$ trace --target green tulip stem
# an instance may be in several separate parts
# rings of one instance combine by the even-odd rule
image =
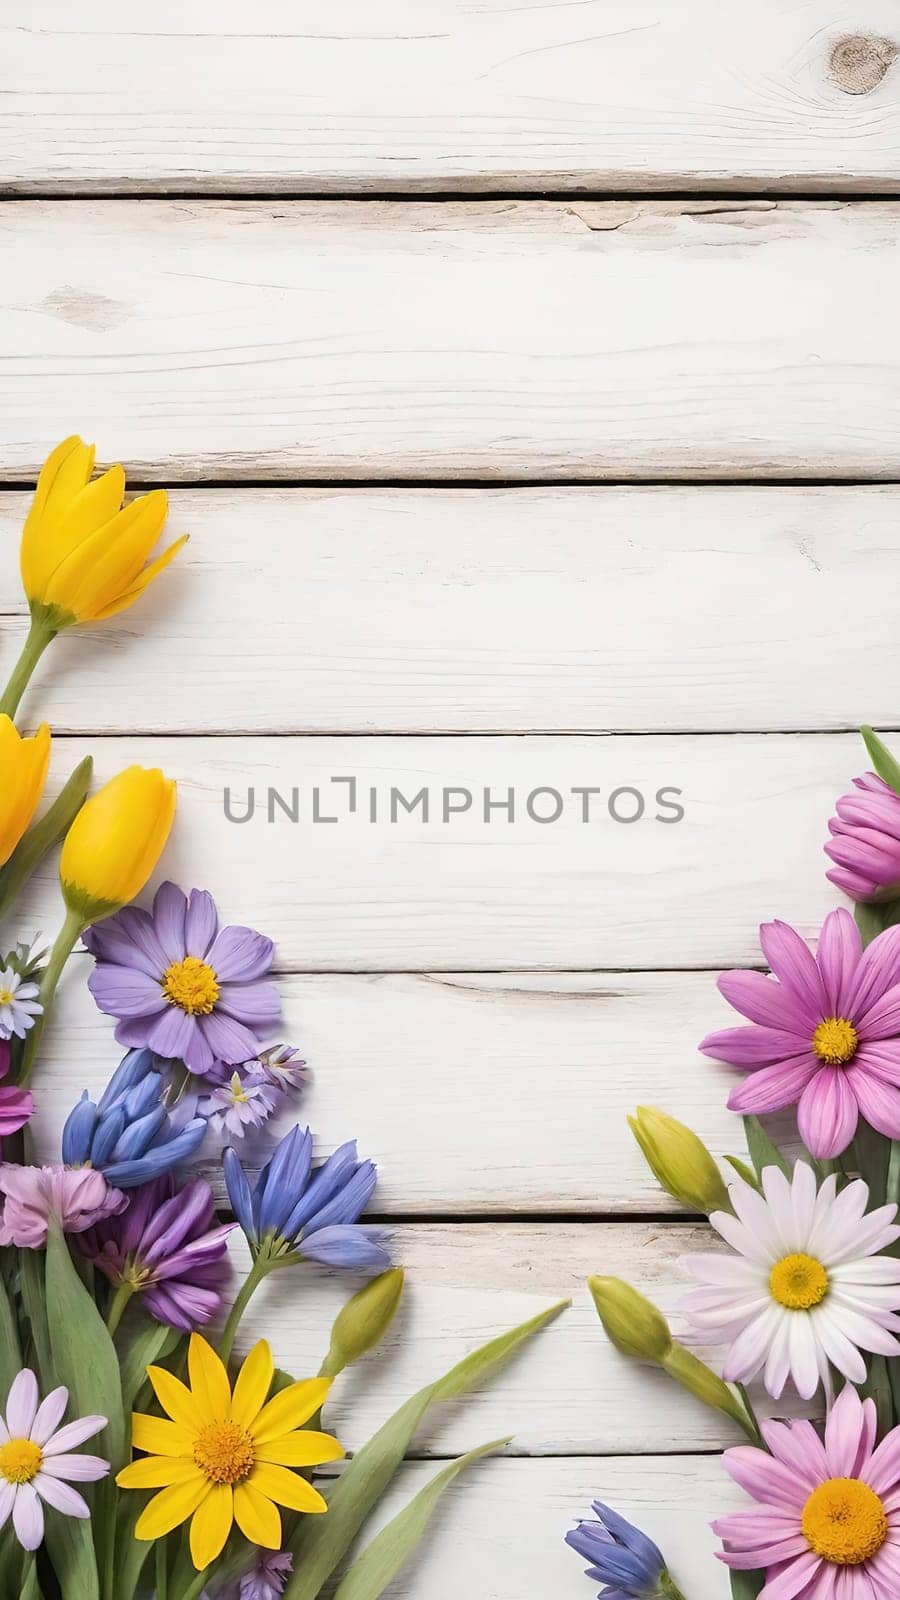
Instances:
[[[20,656],[13,670],[0,702],[0,714],[5,714],[14,719],[26,688],[45,650],[56,636],[57,630],[49,625],[46,619],[34,616]]]
[[[27,1036],[18,1083],[24,1088],[29,1082],[44,1029],[64,967],[85,926],[80,914],[69,909],[54,944],[40,983],[39,998],[43,1009]]]
[[[106,1325],[111,1338],[115,1334],[125,1311],[135,1291],[134,1285],[124,1281],[117,1289],[110,1303],[106,1321]]]
[[[292,1254],[273,1256],[266,1250],[265,1246],[255,1258],[247,1277],[236,1295],[219,1343],[218,1352],[223,1363],[227,1365],[231,1357],[234,1341],[245,1311],[257,1289],[270,1273],[279,1268],[296,1264],[298,1258]]]

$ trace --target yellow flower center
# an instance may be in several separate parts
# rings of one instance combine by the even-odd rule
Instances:
[[[162,977],[162,991],[166,1000],[191,1015],[207,1015],[212,1012],[220,992],[219,983],[215,972],[208,964],[196,957],[188,956],[181,961],[171,964]]]
[[[196,1464],[211,1482],[219,1484],[235,1484],[247,1477],[254,1464],[254,1447],[251,1435],[234,1421],[209,1423],[196,1438],[193,1454]]]
[[[829,1280],[827,1271],[817,1259],[802,1253],[795,1253],[785,1257],[775,1264],[770,1275],[769,1285],[772,1296],[779,1304],[793,1311],[807,1311],[822,1303],[828,1292]]]
[[[888,1532],[888,1520],[882,1501],[871,1487],[856,1479],[836,1478],[820,1484],[806,1501],[801,1520],[802,1531],[811,1549],[823,1559],[840,1566],[859,1565],[874,1557],[884,1545]]]
[[[238,1073],[233,1073],[229,1087],[230,1097],[233,1104],[249,1103],[250,1097],[246,1092],[244,1088]]]
[[[9,1005],[14,1003],[15,995],[13,991],[7,988],[0,988],[0,1005]]]
[[[8,1440],[0,1449],[0,1474],[8,1483],[17,1484],[28,1483],[36,1476],[42,1465],[43,1457],[41,1449],[32,1440],[19,1438]]]
[[[857,1031],[852,1022],[845,1018],[832,1017],[824,1020],[817,1026],[813,1034],[812,1047],[815,1054],[828,1065],[843,1065],[849,1062],[855,1055],[859,1042]]]

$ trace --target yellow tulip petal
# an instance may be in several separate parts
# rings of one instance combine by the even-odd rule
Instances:
[[[219,1557],[229,1536],[233,1523],[233,1491],[230,1484],[218,1484],[211,1486],[208,1494],[194,1514],[190,1530],[190,1544],[191,1554],[196,1570],[202,1571]]]
[[[335,1438],[327,1434],[311,1430],[300,1430],[278,1438],[256,1445],[256,1459],[261,1462],[278,1464],[288,1467],[303,1467],[323,1464],[344,1458],[345,1451]]]
[[[208,1480],[200,1476],[185,1483],[166,1487],[153,1497],[142,1513],[135,1528],[135,1537],[143,1541],[155,1540],[163,1537],[191,1517],[210,1492],[211,1486]]]
[[[220,1358],[208,1341],[195,1332],[189,1341],[188,1366],[192,1395],[204,1422],[228,1420],[231,1413],[231,1388],[227,1372]]]
[[[289,1509],[309,1513],[324,1513],[327,1509],[327,1503],[319,1492],[308,1482],[282,1466],[261,1462],[254,1468],[247,1481],[255,1489],[264,1496]]]
[[[125,475],[122,466],[115,466],[79,491],[59,518],[54,518],[42,528],[40,562],[40,599],[46,600],[48,588],[57,570],[79,547],[82,543],[115,517],[122,505],[125,489]]]
[[[132,1448],[163,1456],[174,1457],[192,1455],[195,1431],[171,1421],[135,1412],[132,1416]]]
[[[274,1373],[274,1363],[270,1346],[266,1340],[260,1340],[253,1348],[245,1359],[235,1385],[231,1414],[233,1419],[247,1428],[257,1417],[265,1404]]]
[[[189,1482],[195,1479],[201,1479],[203,1475],[192,1458],[167,1455],[143,1457],[122,1469],[116,1477],[116,1483],[120,1488],[133,1489],[155,1489]]]
[[[173,823],[177,797],[176,785],[157,769],[147,770],[134,766],[116,776],[87,801],[71,826],[63,847],[59,872],[69,901],[82,899],[114,906],[131,902],[145,885],[161,855]]]
[[[323,1406],[331,1387],[331,1380],[318,1378],[296,1382],[275,1396],[264,1408],[250,1427],[250,1431],[257,1445],[282,1436],[300,1427]]]
[[[33,738],[22,738],[8,717],[0,714],[0,770],[3,780],[0,790],[0,866],[4,865],[20,842],[33,818],[44,789],[50,760],[51,740],[49,728],[44,723]]]
[[[76,434],[66,439],[51,452],[40,472],[33,501],[24,525],[21,549],[21,568],[23,583],[29,598],[40,598],[38,591],[48,570],[45,559],[46,540],[68,505],[89,480],[94,464],[94,448],[86,445]]]
[[[45,586],[44,601],[72,613],[79,621],[92,621],[97,611],[110,604],[135,581],[162,531],[167,512],[167,496],[165,490],[156,490],[139,497],[86,537],[59,563]]]
[[[282,1526],[280,1514],[276,1506],[247,1481],[236,1486],[234,1492],[234,1517],[241,1531],[250,1543],[268,1549],[280,1550],[282,1542]]]
[[[94,612],[93,620],[102,621],[127,609],[137,600],[144,591],[171,563],[178,553],[189,540],[190,536],[186,534],[177,539],[167,550],[146,567],[132,585],[118,596],[113,602]]]
[[[152,1365],[147,1368],[147,1374],[162,1408],[174,1422],[196,1434],[200,1431],[206,1419],[197,1402],[186,1385],[165,1369]]]

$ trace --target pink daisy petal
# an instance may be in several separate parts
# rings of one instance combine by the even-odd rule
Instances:
[[[765,1115],[797,1103],[806,1087],[821,1068],[819,1060],[809,1053],[756,1070],[731,1092],[728,1099],[728,1108],[739,1113]]]
[[[829,913],[823,924],[816,952],[816,959],[821,974],[829,1012],[838,1017],[847,1015],[855,984],[856,974],[862,952],[861,937],[853,917],[844,907]]]
[[[751,1446],[739,1446],[725,1451],[723,1461],[727,1471],[734,1481],[757,1501],[791,1513],[801,1510],[808,1496],[804,1484],[799,1482],[793,1470],[771,1457],[764,1451]]]
[[[790,924],[776,920],[762,925],[760,929],[760,944],[771,970],[789,992],[795,1004],[798,1022],[815,1025],[827,1012],[826,994],[819,969],[807,944]]]
[[[851,1019],[865,1027],[867,1014],[885,992],[900,982],[900,927],[895,926],[882,931],[867,947],[860,960],[850,1005]]]
[[[855,1064],[845,1070],[848,1085],[866,1121],[879,1132],[892,1139],[900,1139],[900,1089],[882,1082],[863,1066]]]
[[[736,970],[721,974],[716,984],[720,992],[729,1003],[752,1022],[777,1029],[796,1030],[798,1023],[796,1005],[775,978],[753,971]]]
[[[812,1155],[820,1159],[831,1159],[845,1151],[855,1135],[860,1108],[854,1086],[850,1081],[850,1073],[841,1067],[823,1067],[816,1072],[802,1092],[798,1106],[798,1126],[802,1140]]]
[[[809,1050],[810,1038],[801,1034],[751,1024],[747,1026],[721,1030],[705,1038],[698,1047],[702,1053],[735,1066],[763,1066],[783,1061]]]
[[[856,1391],[848,1383],[832,1406],[826,1422],[824,1444],[830,1475],[836,1477],[855,1478],[870,1455],[875,1438],[875,1424],[874,1407],[867,1412]]]

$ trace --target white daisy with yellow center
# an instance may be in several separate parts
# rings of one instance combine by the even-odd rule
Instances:
[[[900,1238],[894,1204],[866,1213],[870,1190],[860,1179],[849,1183],[839,1193],[834,1175],[818,1186],[810,1165],[798,1161],[790,1179],[774,1165],[762,1172],[762,1194],[740,1178],[728,1186],[734,1214],[715,1212],[709,1220],[735,1254],[701,1254],[685,1258],[684,1266],[700,1286],[684,1298],[682,1308],[705,1339],[729,1343],[722,1373],[729,1382],[749,1382],[762,1372],[767,1392],[779,1399],[789,1378],[805,1400],[829,1380],[829,1364],[853,1383],[864,1383],[867,1369],[861,1351],[892,1355],[899,1354],[900,1259],[878,1254]]]
[[[43,1009],[39,999],[39,988],[36,983],[24,980],[14,968],[8,966],[0,970],[0,1039],[8,1040],[14,1035],[23,1039]]]

